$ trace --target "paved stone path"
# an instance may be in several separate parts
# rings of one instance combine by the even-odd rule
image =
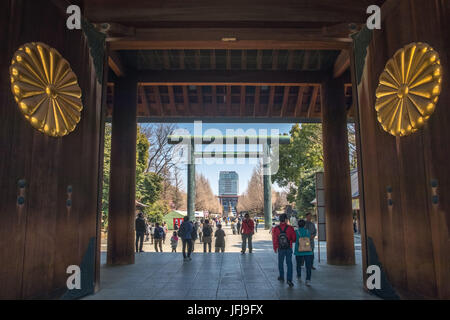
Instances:
[[[196,251],[192,257],[192,261],[184,262],[180,253],[162,252],[164,253],[148,252],[136,254],[136,263],[132,265],[111,267],[105,265],[106,254],[102,252],[101,283],[101,288],[99,292],[84,299],[139,299],[164,300],[169,299],[246,300],[261,299],[265,300],[292,299],[298,300],[321,299],[377,299],[363,290],[362,281],[361,253],[357,238],[355,242],[357,265],[353,266],[331,266],[326,264],[326,249],[325,244],[321,242],[321,263],[315,260],[317,270],[313,271],[311,287],[305,287],[304,282],[300,284],[294,279],[295,287],[289,288],[286,283],[278,282],[277,255],[272,251],[271,236],[266,230],[261,230],[255,235],[254,248],[254,253],[240,255],[240,237],[231,235],[227,240],[227,253],[199,253],[200,246],[197,241]]]

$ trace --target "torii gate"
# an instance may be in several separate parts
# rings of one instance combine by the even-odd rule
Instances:
[[[181,135],[170,135],[168,138],[168,144],[174,144],[185,143],[188,147],[188,154],[189,160],[187,164],[188,168],[187,176],[188,180],[187,197],[187,208],[189,219],[194,219],[195,215],[195,159],[200,158],[259,158],[263,157],[263,164],[264,200],[264,210],[265,230],[270,229],[272,225],[271,174],[271,170],[272,158],[271,153],[273,144],[290,144],[290,136],[203,136]],[[263,152],[250,152],[195,152],[195,144],[205,144],[218,143],[223,144],[246,144],[244,145],[257,144],[263,146]]]

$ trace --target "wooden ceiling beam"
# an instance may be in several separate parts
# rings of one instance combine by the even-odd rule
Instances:
[[[215,50],[213,49],[211,50],[210,61],[211,69],[214,70],[216,69],[216,59]]]
[[[247,68],[247,54],[246,56],[247,51],[246,50],[242,50],[241,57],[241,68],[242,70],[246,70]]]
[[[307,29],[285,28],[269,29],[263,28],[156,28],[155,29],[137,30],[136,36],[128,37],[106,38],[111,50],[148,50],[171,49],[190,49],[194,50],[203,49],[207,49],[272,50],[294,50],[298,49],[307,50],[341,50],[351,48],[352,40],[348,37],[349,31],[330,32],[329,36],[323,29]],[[237,41],[223,41],[222,39],[227,38],[231,33]]]
[[[196,89],[197,89],[198,108],[197,112],[200,112],[204,114],[205,110],[204,109],[203,98],[202,87],[198,85],[197,85]]]
[[[176,112],[175,99],[173,86],[168,86],[169,105],[169,107],[170,111],[171,109],[171,114],[176,114]]]
[[[284,117],[286,114],[287,107],[289,99],[289,94],[290,88],[291,87],[287,86],[284,88],[283,99],[282,106],[280,114],[281,117]]]
[[[315,111],[315,106],[317,103],[317,99],[320,87],[318,86],[314,86],[313,91],[311,95],[310,103],[309,104],[307,113],[307,117],[310,118]]]
[[[212,107],[209,113],[208,114],[212,115],[210,116],[214,116],[218,113],[217,101],[217,88],[216,86],[212,86]]]
[[[187,86],[183,86],[182,88],[183,92],[183,101],[185,112],[188,116],[191,113],[190,108],[189,97],[188,90]]]
[[[245,116],[246,106],[246,86],[241,86],[240,99],[240,116],[243,117]]]
[[[138,86],[138,92],[141,97],[142,102],[145,107],[146,110],[148,115],[152,114],[151,113],[150,108],[150,104],[149,104],[145,88],[142,86]]]
[[[287,70],[292,70],[294,65],[294,57],[295,51],[293,50],[288,50],[288,57]]]
[[[154,87],[153,85],[153,90],[155,98],[155,102],[157,110],[159,110],[161,116],[164,116],[164,112],[161,100],[161,98],[159,90],[159,86],[155,85]]]
[[[294,113],[294,117],[300,117],[301,113],[301,111],[303,99],[305,88],[305,86],[303,86],[299,88],[298,97],[297,95],[297,100]]]
[[[231,94],[231,87],[232,86],[228,85],[226,87],[226,99],[227,111],[227,115],[230,116],[232,115],[232,111]]]
[[[260,86],[256,86],[255,88],[254,105],[253,117],[256,117],[257,114],[259,114],[260,102],[261,88]]]
[[[200,6],[197,2],[182,2],[182,7],[179,0],[165,0],[164,2],[136,0],[125,1],[121,0],[91,0],[83,2],[83,12],[91,22],[103,22],[108,21],[136,26],[155,25],[168,25],[177,24],[182,26],[189,22],[209,27],[213,25],[236,24],[246,22],[246,25],[267,22],[281,24],[287,21],[291,24],[311,24],[318,23],[329,25],[348,22],[365,23],[367,18],[366,10],[369,5],[374,4],[382,5],[383,1],[377,0],[340,0],[338,5],[335,0],[307,1],[297,1],[283,0],[273,1],[211,0],[202,2]]]
[[[185,56],[184,51],[185,50],[181,49],[179,55],[179,65],[181,70],[184,70],[185,68]]]
[[[275,90],[275,86],[270,86],[269,98],[267,112],[267,117],[270,117],[272,115],[274,100]]]
[[[163,50],[163,64],[165,69],[170,69],[171,65],[170,67],[170,59],[169,57],[168,50]]]
[[[278,55],[279,51],[277,50],[273,50],[272,55],[272,70],[277,70],[278,68]]]
[[[109,52],[108,59],[108,64],[111,69],[117,77],[122,77],[126,75],[126,71],[123,65],[120,57],[118,53],[114,51],[110,50]]]
[[[186,70],[163,70],[161,71],[154,70],[150,71],[143,71],[137,72],[137,76],[138,82],[153,85],[157,83],[165,84],[182,85],[198,83],[203,83],[212,85],[215,83],[219,85],[233,84],[236,85],[244,84],[251,85],[266,85],[272,83],[278,83],[286,85],[299,86],[303,84],[320,84],[329,76],[327,71],[252,71],[224,70],[196,70],[192,71]]]
[[[262,50],[257,50],[257,59],[256,57],[257,65],[257,70],[261,70],[262,68]]]
[[[333,77],[336,78],[340,77],[345,71],[349,69],[350,65],[350,57],[349,50],[342,50],[338,57],[337,58],[334,64],[333,71]]]

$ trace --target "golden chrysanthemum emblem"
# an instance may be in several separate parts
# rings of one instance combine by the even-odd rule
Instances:
[[[57,50],[41,42],[23,44],[15,53],[10,67],[11,85],[12,92],[20,110],[33,127],[47,135],[55,137],[62,137],[73,131],[80,120],[82,108],[81,90],[78,84],[76,75],[72,70],[68,61],[63,58]]]
[[[385,131],[395,136],[406,136],[415,132],[424,125],[434,111],[441,91],[442,71],[438,53],[426,43],[411,43],[395,53],[394,57],[388,61],[384,70],[379,79],[379,85],[376,91],[376,102],[375,106],[378,120]]]

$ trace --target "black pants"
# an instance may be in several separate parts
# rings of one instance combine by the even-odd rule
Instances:
[[[203,248],[204,252],[207,252],[207,248],[209,248],[209,252],[211,252],[211,247],[212,243],[210,239],[210,242],[204,242],[203,244]]]
[[[190,257],[192,250],[192,240],[190,239],[182,239],[182,248],[183,256],[184,258],[189,257]],[[187,247],[187,255],[186,252],[186,245]]]
[[[136,252],[142,251],[143,249],[143,244],[144,240],[145,232],[140,232],[136,231],[136,241],[135,245],[136,249]],[[138,246],[139,244],[139,248]]]

